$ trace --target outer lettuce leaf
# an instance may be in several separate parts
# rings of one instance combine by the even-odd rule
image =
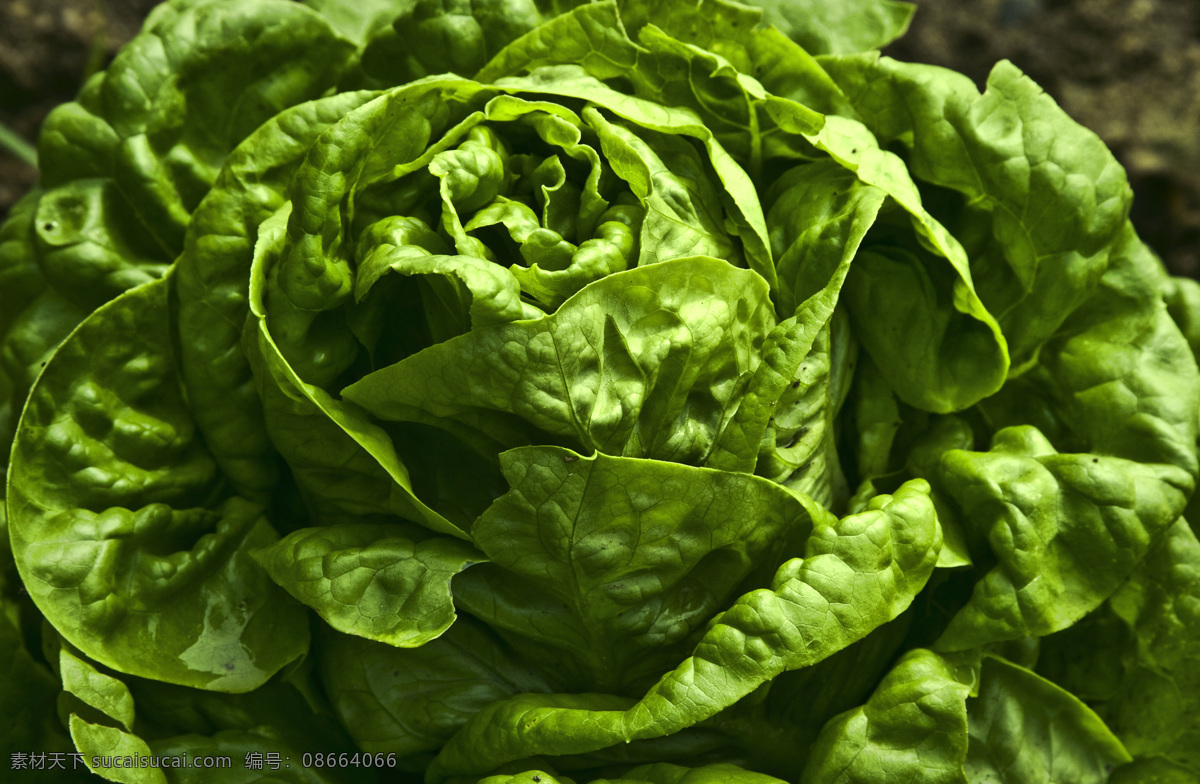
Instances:
[[[121,671],[203,688],[239,693],[256,687],[307,649],[308,635],[304,613],[269,581],[247,552],[273,542],[277,537],[261,505],[228,493],[225,481],[197,433],[181,388],[171,341],[167,278],[137,288],[97,310],[58,350],[35,384],[18,432],[9,479],[9,529],[14,554],[24,585],[45,615],[66,638],[96,660]]]
[[[1090,703],[1136,758],[1160,756],[1196,776],[1200,776],[1200,724],[1197,719],[1200,702],[1198,621],[1195,615],[1200,608],[1200,545],[1186,521],[1177,521],[1125,584],[1098,610],[1076,626],[1045,639],[1038,670]]]
[[[1036,361],[1038,347],[1092,294],[1119,245],[1131,197],[1123,170],[1097,136],[1072,121],[1045,93],[1007,61],[997,65],[989,78],[987,91],[981,96],[967,77],[940,68],[902,63],[873,55],[820,59],[884,148],[899,144],[914,178],[961,194],[959,199],[938,207],[945,223],[963,241],[972,260],[971,276],[987,310],[997,316],[1017,369]]]
[[[771,587],[743,595],[709,627],[692,654],[637,701],[610,695],[525,695],[492,704],[474,716],[445,746],[428,772],[435,781],[449,775],[487,772],[502,764],[535,755],[583,753],[635,739],[657,737],[677,732],[722,710],[786,670],[811,666],[899,615],[925,583],[937,559],[941,536],[924,481],[917,481],[901,487],[894,496],[879,496],[864,512],[835,521],[827,513],[817,518],[803,557],[789,560],[777,572]]]
[[[479,81],[489,84],[503,77],[521,74],[541,67],[570,63],[582,66],[586,72],[602,80],[627,75],[636,67],[640,53],[639,48],[628,36],[617,3],[610,0],[585,4],[561,16],[549,20],[524,34],[494,54],[473,76]]]
[[[987,547],[998,563],[976,586],[973,596],[946,631],[939,645],[954,651],[998,640],[1045,634],[1064,629],[1094,609],[1123,582],[1181,512],[1194,487],[1197,464],[1195,444],[1199,407],[1196,367],[1186,343],[1156,298],[1154,261],[1130,230],[1093,297],[1071,317],[1063,334],[1042,346],[1038,364],[983,408],[999,426],[1030,419],[1045,426],[1046,434],[1026,425],[999,430],[990,453],[947,452],[937,468],[940,489],[963,512],[962,521],[976,547]]]
[[[1066,691],[1021,666],[994,655],[941,656],[924,649],[914,649],[888,674],[864,706],[847,712],[827,724],[813,751],[800,782],[878,782],[908,779],[935,782],[1093,782],[1107,780],[1108,774],[1131,759],[1126,749],[1094,712]]]
[[[906,31],[916,8],[915,4],[893,0],[853,0],[837,3],[814,2],[810,0],[752,0],[752,4],[762,7],[764,22],[771,24],[793,39],[813,55],[848,54],[882,48],[903,35]]]
[[[132,732],[134,719],[134,702],[127,686],[119,680],[100,671],[92,664],[65,645],[60,649],[59,666],[64,692],[77,698],[107,721],[103,723],[89,721],[72,712],[66,720],[77,751],[84,755],[84,761],[90,770],[108,780],[132,784],[167,784],[167,778],[161,769],[154,768],[126,769],[109,769],[94,765],[92,759],[98,756],[122,756],[147,757],[153,752],[142,738]]]
[[[810,53],[775,28],[761,26],[762,11],[752,6],[726,0],[663,4],[634,0],[620,3],[623,25],[654,53],[631,78],[640,95],[658,100],[678,101],[699,111],[716,129],[739,120],[749,134],[741,148],[749,153],[743,160],[754,175],[760,174],[758,152],[789,158],[811,158],[811,148],[786,138],[787,134],[812,133],[820,128],[820,119],[813,111],[855,116],[839,90]],[[688,71],[692,85],[692,96],[653,72],[658,69],[677,72]],[[662,32],[679,44],[663,41]]]
[[[5,673],[0,678],[0,710],[8,718],[0,730],[0,752],[8,756],[12,766],[12,754],[39,751],[66,753],[70,750],[70,743],[64,730],[58,723],[54,708],[58,685],[54,675],[29,649],[20,624],[18,603],[5,596],[0,596],[0,658],[8,664]],[[77,780],[82,776],[69,777],[64,773],[62,781]]]
[[[742,581],[764,565],[782,561],[789,545],[805,541],[819,507],[760,477],[649,460],[614,457],[599,453],[587,458],[562,448],[526,447],[502,454],[501,463],[511,489],[482,515],[471,530],[476,543],[491,561],[470,570],[455,581],[456,603],[507,639],[525,662],[537,666],[558,691],[637,693],[686,655],[704,625],[736,596]]]
[[[1105,780],[1114,769],[1131,759],[1129,753],[1096,714],[1071,694],[1025,669],[1000,658],[984,657],[977,699],[968,701],[967,709],[970,740],[964,770],[968,780],[990,780],[1006,784],[1024,784],[1028,782],[1079,784]]]
[[[216,177],[226,155],[255,128],[288,106],[319,96],[334,83],[353,48],[318,15],[292,3],[263,0],[234,2],[214,1],[160,5],[140,35],[122,49],[108,70],[89,79],[77,101],[58,107],[47,119],[39,142],[42,179],[39,189],[11,214],[0,236],[0,327],[3,337],[0,355],[11,389],[8,416],[15,417],[46,357],[89,312],[121,292],[160,276],[180,251],[188,218]],[[0,438],[8,439],[15,423],[0,410]]]
[[[742,700],[692,729],[720,733],[727,738],[727,759],[736,760],[787,781],[798,781],[814,744],[825,725],[836,716],[863,703],[887,673],[898,654],[902,653],[912,613],[910,609],[894,620],[879,627],[862,639],[809,667],[784,673]]]
[[[231,153],[208,195],[195,210],[185,239],[183,251],[175,265],[178,296],[178,330],[190,339],[180,341],[181,371],[200,431],[219,464],[241,492],[251,496],[265,496],[279,479],[278,459],[263,422],[263,408],[241,340],[248,307],[250,269],[260,224],[280,208],[293,175],[316,138],[333,123],[374,96],[368,92],[355,92],[336,95],[287,109],[268,120]]]
[[[627,79],[637,97],[672,107],[686,107],[697,114],[720,144],[736,156],[756,180],[760,177],[765,157],[772,154],[803,158],[812,149],[789,134],[817,132],[822,123],[821,115],[808,106],[845,106],[831,80],[804,51],[773,30],[756,30],[759,13],[745,6],[720,0],[689,4],[614,3],[610,0],[584,5],[529,32],[500,51],[475,77],[485,82],[561,64],[579,67],[599,80]],[[755,75],[780,95],[769,95]]]
[[[929,191],[931,207],[963,240],[972,260],[969,274],[982,301],[1003,329],[1015,362],[1007,385],[981,404],[983,437],[994,436],[996,447],[988,454],[951,451],[921,471],[962,516],[973,559],[984,555],[997,561],[946,631],[938,646],[958,651],[992,641],[1051,633],[1072,624],[1110,595],[1178,514],[1195,484],[1197,405],[1194,368],[1182,338],[1156,302],[1161,271],[1125,223],[1129,195],[1122,171],[1099,140],[1075,124],[1010,65],[999,65],[981,97],[965,79],[941,70],[864,56],[822,59],[881,142],[903,150],[914,177],[940,187]]]
[[[337,716],[361,749],[370,752],[392,752],[402,757],[437,751],[470,717],[488,705],[521,693],[550,691],[543,678],[480,622],[465,614],[440,637],[421,647],[402,649],[327,631],[319,639],[320,662],[324,684]]]
[[[1200,356],[1200,282],[1189,278],[1173,277],[1163,277],[1161,288],[1169,313],[1188,341],[1194,355]]]
[[[290,765],[288,761],[305,753],[343,753],[351,749],[343,732],[313,710],[291,684],[275,681],[245,696],[220,695],[130,678],[128,683],[102,670],[64,642],[58,653],[63,684],[59,704],[83,763],[103,779],[131,784],[170,784],[212,781],[215,774],[223,781],[261,782],[265,770],[272,770],[272,780],[292,784],[351,784],[368,780],[361,770]],[[133,765],[94,764],[98,757],[184,757],[192,759],[203,756],[231,757],[229,767],[210,768],[201,765],[163,768]],[[278,760],[254,769],[250,755]],[[269,730],[260,723],[265,719],[271,722]]]
[[[115,767],[111,769],[93,764],[93,759],[106,757],[145,758],[152,754],[151,747],[135,734],[104,724],[93,724],[72,713],[68,722],[77,752],[84,755],[84,761],[91,771],[105,779],[123,784],[169,784],[163,769],[152,767],[127,769]]]
[[[980,299],[966,253],[956,238],[926,208],[916,184],[898,156],[886,150],[860,122],[831,117],[812,141],[865,184],[883,190],[899,210],[876,222],[874,233],[865,240],[867,249],[854,260],[846,284],[847,305],[860,341],[901,399],[921,409],[944,412],[965,408],[999,389],[1010,366],[1008,342],[998,322]],[[807,179],[808,167],[801,165],[775,184],[778,189]],[[818,188],[850,187],[816,165]],[[784,222],[783,230],[792,237],[799,233]]]
[[[322,15],[343,36],[362,45],[388,26],[399,16],[404,13],[411,13],[416,4],[414,0],[366,0],[350,3],[343,0],[303,0],[304,5],[312,8]]]
[[[536,27],[544,19],[535,0],[407,0],[390,4],[398,7],[390,26],[374,36],[364,56],[364,65],[369,75],[385,83],[397,85],[432,75],[450,73],[470,78],[495,54],[511,41]]]
[[[820,782],[869,782],[911,779],[924,782],[963,784],[967,781],[963,768],[968,746],[966,700],[972,686],[969,668],[964,668],[968,681],[963,683],[955,663],[922,648],[908,652],[881,682],[865,705],[842,714],[827,724],[814,745],[800,780],[801,784]]]
[[[691,767],[667,763],[656,763],[633,768],[616,777],[592,779],[594,783],[617,784],[780,784],[781,780],[759,773],[753,772],[732,764],[720,763]],[[480,784],[573,784],[577,780],[561,776],[554,776],[542,770],[530,770],[515,774],[502,774],[479,779]]]
[[[665,763],[640,766],[625,773],[615,781],[642,782],[649,784],[780,784],[781,780],[767,775],[746,770],[736,765],[719,763],[694,767]]]

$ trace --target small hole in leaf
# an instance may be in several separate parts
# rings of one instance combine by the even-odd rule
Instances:
[[[48,221],[43,224],[43,229],[48,232],[56,230],[58,226],[57,222],[52,221]]]

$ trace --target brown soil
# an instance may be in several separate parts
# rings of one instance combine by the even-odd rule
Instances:
[[[982,85],[990,68],[998,59],[1009,58],[1053,95],[1073,117],[1097,131],[1110,145],[1127,168],[1136,193],[1134,218],[1139,230],[1175,272],[1200,277],[1200,99],[1200,3],[1163,0],[921,0],[910,33],[886,51],[899,59],[935,63],[966,73]],[[0,4],[0,120],[25,138],[33,140],[46,113],[60,102],[70,100],[88,74],[105,66],[117,49],[135,33],[155,0],[3,0]],[[36,170],[0,149],[0,219],[36,179]]]

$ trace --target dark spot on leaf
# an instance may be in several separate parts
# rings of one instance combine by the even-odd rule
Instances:
[[[852,149],[852,154],[857,154],[857,149],[855,148]]]
[[[58,225],[55,221],[48,221],[43,224],[43,229],[48,232],[57,229]]]
[[[1098,463],[1099,462],[1098,458],[1093,458],[1092,462],[1094,463]]]
[[[809,431],[809,427],[806,426],[799,429],[793,436],[785,448],[790,448],[795,446]]]
[[[232,662],[226,662],[224,667],[227,672],[232,672],[235,668],[235,664]]]
[[[795,389],[800,387],[800,381],[794,381],[791,385],[792,388]]]
[[[540,776],[536,775],[532,776],[532,781],[535,782],[540,782],[541,780]]]

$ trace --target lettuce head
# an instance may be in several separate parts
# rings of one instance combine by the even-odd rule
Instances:
[[[0,435],[8,452],[0,574],[3,740],[11,768],[41,769],[47,780],[171,784],[209,781],[732,784],[867,782],[1119,782],[1200,780],[1200,550],[1196,535],[1199,288],[1168,276],[1128,222],[1132,192],[1113,154],[1009,62],[998,63],[983,89],[951,70],[894,61],[876,50],[903,32],[913,7],[888,0],[846,2],[385,0],[169,0],[112,63],[47,120],[40,140],[41,182],[0,228]]]

